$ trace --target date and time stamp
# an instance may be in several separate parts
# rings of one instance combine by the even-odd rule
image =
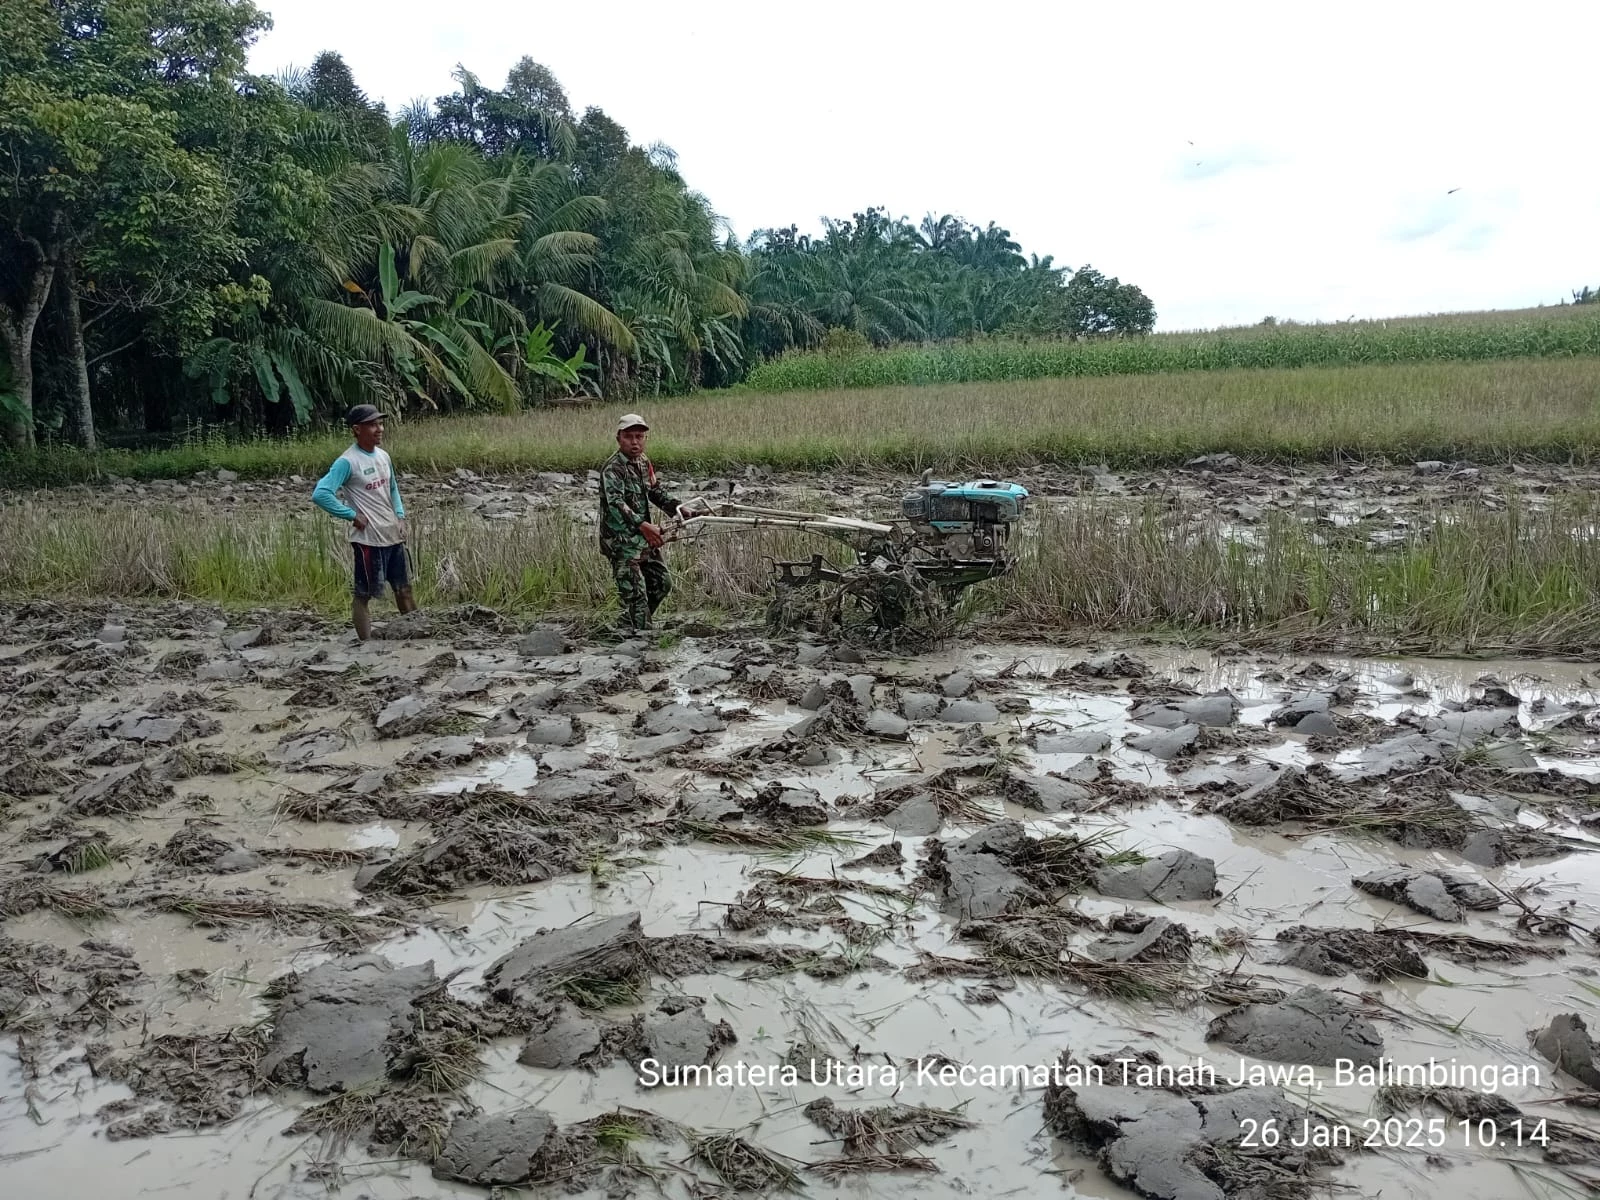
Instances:
[[[1265,1088],[1309,1095],[1330,1087],[1412,1091],[1424,1095],[1435,1089],[1487,1093],[1541,1086],[1540,1069],[1531,1065],[1472,1064],[1453,1059],[1405,1065],[1386,1057],[1367,1064],[1337,1059],[1329,1070],[1240,1059],[1224,1065],[1198,1057],[1186,1062],[1153,1063],[1132,1056],[1088,1063],[1064,1061],[966,1064],[921,1060],[912,1071],[890,1063],[811,1063],[809,1072],[788,1064],[726,1063],[686,1066],[645,1059],[640,1067],[640,1083],[650,1087],[746,1087],[815,1085],[853,1091],[874,1086],[897,1092],[900,1086],[1005,1089],[1056,1086],[1077,1088],[1115,1086],[1156,1089]],[[1553,1139],[1547,1120],[1523,1115],[1492,1117],[1390,1115],[1339,1120],[1302,1108],[1290,1116],[1240,1114],[1236,1148],[1244,1153],[1306,1148],[1396,1150],[1428,1153],[1549,1147]]]
[[[1292,1121],[1246,1118],[1240,1121],[1241,1135],[1237,1146],[1242,1150],[1269,1150],[1281,1147],[1298,1148],[1336,1148],[1403,1149],[1429,1151],[1533,1147],[1544,1148],[1549,1144],[1550,1136],[1545,1119],[1516,1119],[1512,1120],[1399,1117],[1368,1118],[1355,1125],[1342,1125],[1308,1117]]]

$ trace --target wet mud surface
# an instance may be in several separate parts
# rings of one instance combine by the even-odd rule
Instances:
[[[1498,508],[1514,501],[1535,510],[1565,493],[1600,489],[1600,470],[1563,464],[1369,460],[1294,465],[1249,463],[1226,453],[1206,455],[1172,468],[1113,469],[1102,464],[1026,467],[1005,472],[1005,477],[1027,487],[1035,505],[1049,507],[1102,499],[1141,500],[1216,512],[1240,538],[1277,515],[1362,534],[1376,546],[1407,540],[1437,512],[1458,505]],[[406,471],[403,438],[393,444],[406,494],[433,511],[463,510],[492,526],[559,509],[593,521],[597,473],[535,472],[484,477],[464,467],[442,477]],[[750,466],[710,478],[670,471],[672,488],[685,499],[704,492],[739,501],[853,516],[897,510],[907,480],[892,474],[832,472],[823,483],[817,476]],[[165,511],[191,506],[245,511],[308,507],[312,479],[238,480],[225,470],[186,478],[143,481],[112,479],[107,485],[58,489],[50,493],[52,505],[101,504],[109,494],[120,504],[148,506]],[[26,499],[30,493],[0,493],[0,499]],[[967,477],[959,468],[935,468]]]
[[[730,628],[650,644],[600,641],[467,607],[389,619],[367,645],[307,615],[31,603],[0,616],[0,1179],[8,1195],[360,1196],[723,1195],[840,1187],[862,1196],[1045,1194],[1193,1198],[1325,1194],[1420,1196],[1582,1195],[1600,1175],[1600,685],[1583,664],[1203,655],[1154,647],[955,644],[915,658],[879,655]],[[1395,1073],[1434,1061],[1432,1080]]]

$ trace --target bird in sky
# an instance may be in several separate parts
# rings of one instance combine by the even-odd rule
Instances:
[[[1461,189],[1458,187],[1447,190],[1446,195],[1453,194]]]

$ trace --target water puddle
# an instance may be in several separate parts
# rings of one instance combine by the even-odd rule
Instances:
[[[719,1053],[724,1066],[775,1070],[802,1039],[859,1069],[850,1077],[687,1087],[655,1086],[622,1058],[593,1070],[525,1066],[517,1036],[493,1039],[464,1098],[491,1114],[537,1105],[564,1127],[617,1107],[644,1109],[700,1131],[732,1129],[770,1152],[806,1162],[839,1157],[843,1147],[804,1111],[820,1097],[846,1108],[895,1102],[954,1110],[972,1124],[922,1146],[939,1171],[853,1173],[840,1186],[856,1197],[1012,1195],[1128,1196],[1046,1126],[1040,1086],[943,1079],[920,1066],[1036,1065],[1136,1046],[1173,1063],[1205,1061],[1224,1075],[1263,1062],[1205,1038],[1228,1004],[1110,996],[1057,981],[999,981],[931,968],[978,962],[983,952],[933,886],[914,894],[926,839],[840,813],[898,784],[950,769],[974,801],[938,830],[947,851],[991,817],[1018,820],[1032,839],[1076,837],[1109,863],[1135,866],[1180,851],[1215,864],[1216,895],[1130,901],[1084,885],[1056,906],[1082,920],[1050,928],[1077,955],[1130,913],[1183,925],[1197,977],[1290,991],[1315,985],[1362,1011],[1395,1064],[1439,1062],[1529,1075],[1500,1092],[1529,1113],[1600,1128],[1590,1114],[1554,1103],[1576,1086],[1531,1049],[1527,1033],[1565,1011],[1600,1020],[1591,930],[1600,929],[1600,857],[1586,852],[1469,863],[1457,850],[1350,824],[1325,828],[1287,820],[1252,827],[1206,811],[1208,800],[1298,772],[1336,781],[1372,762],[1372,745],[1413,734],[1491,754],[1491,742],[1521,749],[1529,768],[1600,780],[1589,715],[1600,693],[1582,666],[1561,663],[1321,660],[1137,650],[1148,673],[1131,678],[1068,673],[1088,655],[1061,648],[989,644],[922,658],[782,669],[798,677],[873,675],[869,708],[893,713],[910,693],[936,697],[934,715],[913,719],[904,737],[842,736],[811,766],[791,760],[785,732],[815,715],[792,696],[766,699],[738,677],[703,687],[679,683],[696,667],[738,667],[735,655],[680,647],[594,711],[576,714],[584,735],[576,746],[526,745],[426,775],[415,792],[442,799],[488,785],[519,795],[550,777],[628,772],[662,804],[615,820],[617,839],[584,869],[514,886],[463,885],[448,899],[406,896],[402,924],[360,948],[401,968],[430,964],[460,1002],[482,1004],[489,969],[532,936],[638,913],[646,939],[692,935],[849,960],[836,979],[729,963],[654,979],[647,994],[609,1006],[606,1021],[651,1018],[664,999],[727,1024],[736,1040]],[[7,1194],[65,1200],[95,1191],[130,1196],[313,1197],[341,1187],[371,1197],[486,1195],[433,1177],[425,1167],[282,1133],[311,1097],[293,1091],[249,1098],[238,1117],[206,1130],[111,1142],[94,1114],[129,1091],[88,1071],[80,1048],[50,1051],[28,1071],[21,1039],[0,1038],[0,1169]],[[129,1049],[162,1032],[220,1031],[270,1018],[264,987],[289,971],[306,972],[352,948],[269,919],[210,926],[132,906],[90,928],[43,909],[8,917],[4,937],[74,952],[92,936],[125,948],[152,985],[111,1042]],[[200,781],[214,828],[259,850],[362,851],[380,864],[436,844],[440,827],[379,812],[338,824],[282,816],[287,788],[333,794],[355,772],[393,763],[423,738],[360,737],[309,769]],[[849,843],[782,849],[677,842],[661,833],[679,795],[720,791],[748,805],[768,785],[812,791],[835,817],[825,831]],[[1354,1155],[1328,1178],[1384,1197],[1498,1197],[1526,1190],[1510,1159],[1552,1170],[1529,1151],[1488,1150],[1456,1139],[1430,1157],[1406,1148]],[[1430,948],[1425,979],[1327,976],[1283,962],[1300,927],[1406,936],[1452,933],[1550,954],[1477,962]],[[382,900],[355,887],[362,862],[315,870],[277,858],[236,874],[162,877],[191,896],[266,895],[371,914]],[[1511,789],[1494,790],[1465,775],[1453,802],[1486,829],[1561,835],[1579,848],[1600,843],[1584,799]],[[610,653],[543,659],[532,673],[507,655],[462,652],[460,669],[493,677],[453,711],[490,717],[535,682],[599,680],[639,663]],[[1350,881],[1394,869],[1470,876],[1503,902],[1444,923]],[[170,807],[98,822],[146,849],[100,874],[104,885],[137,890],[160,845],[197,813]],[[1376,1086],[1318,1068],[1290,1094],[1358,1126],[1378,1113]],[[630,758],[646,735],[635,723],[666,702],[722,716],[693,747]],[[829,902],[763,929],[725,926],[744,894],[788,886]],[[1234,701],[1227,722],[1201,728],[1190,751],[1138,739],[1175,730],[1171,708],[1225,691]],[[1027,810],[1003,781],[1051,776],[1102,790],[1078,809]],[[1322,695],[1339,722],[1331,741],[1280,726],[1283,708]],[[387,670],[420,669],[438,647],[367,648],[349,657]],[[275,693],[256,687],[247,720],[234,713],[229,736],[288,711]],[[659,1156],[669,1195],[691,1178],[678,1145]],[[996,707],[991,718],[946,720],[953,701]],[[1528,925],[1528,913],[1571,923],[1564,938]],[[120,695],[84,713],[127,709]],[[12,841],[32,856],[53,843]],[[838,930],[871,931],[856,944]]]

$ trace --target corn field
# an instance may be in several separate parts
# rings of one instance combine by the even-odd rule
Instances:
[[[792,351],[752,370],[745,387],[760,392],[1106,376],[1237,369],[1273,369],[1600,355],[1600,315],[1574,305],[1514,320],[1492,317],[1417,319],[1325,325],[1281,325],[1205,333],[1180,333],[1088,342],[990,340],[837,353]]]

